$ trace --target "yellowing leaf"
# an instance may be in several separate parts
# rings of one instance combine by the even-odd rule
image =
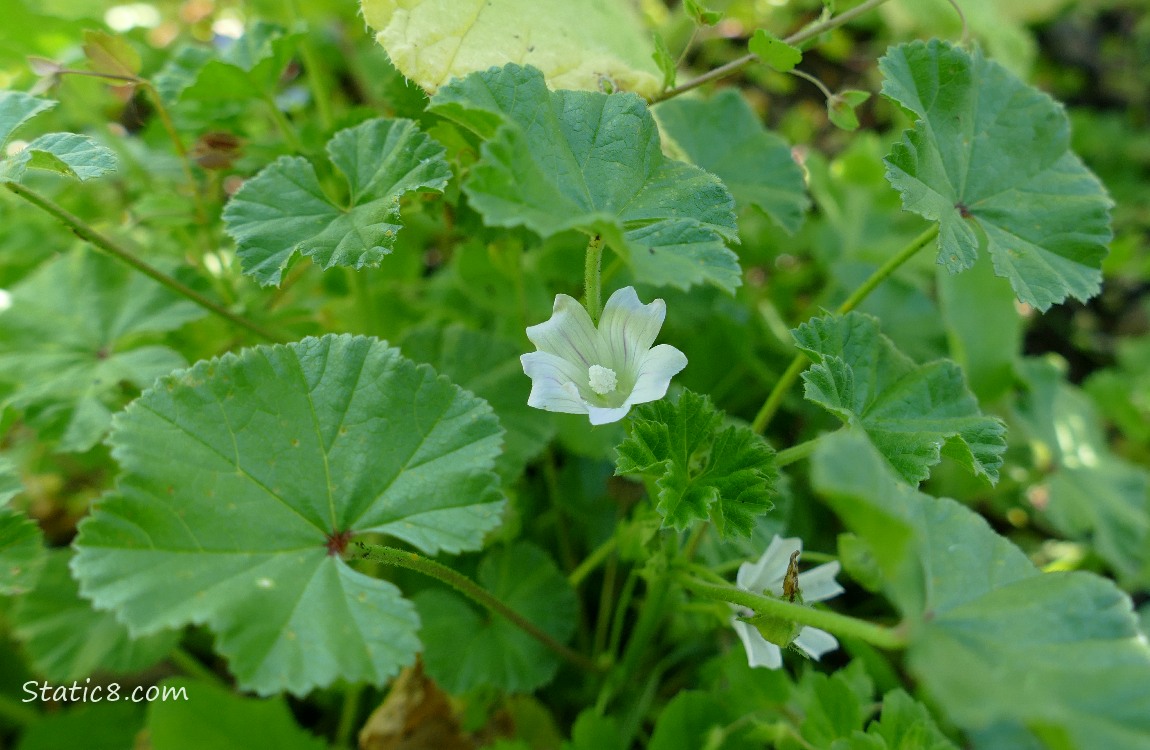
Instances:
[[[541,69],[552,89],[629,90],[650,98],[662,89],[664,76],[652,59],[654,49],[630,2],[615,0],[361,0],[363,15],[398,70],[432,93],[454,77],[512,62]]]

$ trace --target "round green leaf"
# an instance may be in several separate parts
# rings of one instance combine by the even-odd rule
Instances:
[[[286,690],[300,694],[338,679],[381,683],[412,659],[418,647],[415,612],[394,586],[354,572],[339,556],[354,535],[371,532],[397,537],[429,553],[477,548],[500,519],[502,504],[493,467],[503,433],[486,403],[373,338],[329,335],[284,346],[259,347],[205,362],[163,378],[116,419],[110,442],[124,472],[115,489],[81,526],[74,566],[83,594],[101,608],[110,608],[138,635],[192,622],[207,623],[242,686],[263,694]]]
[[[482,612],[453,592],[432,588],[413,597],[423,621],[424,661],[428,674],[450,693],[462,693],[479,686],[492,686],[510,692],[529,692],[552,680],[558,668],[558,657],[537,641],[500,616]],[[521,542],[512,546],[491,551],[479,566],[478,583],[510,607],[559,641],[565,641],[574,632],[577,614],[577,600],[569,583],[544,551],[528,543]]]

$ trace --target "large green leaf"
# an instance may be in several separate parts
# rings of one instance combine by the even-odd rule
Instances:
[[[424,661],[427,673],[449,692],[462,693],[480,687],[494,687],[507,692],[530,692],[550,681],[558,669],[558,657],[539,642],[502,617],[478,610],[454,592],[442,589],[430,589],[414,596],[423,623]],[[477,578],[479,584],[515,611],[559,641],[566,641],[574,631],[578,614],[576,596],[567,580],[544,551],[528,543],[521,543],[489,552],[480,565]]]
[[[247,26],[242,36],[223,47],[218,53],[204,47],[186,48],[170,61],[157,85],[171,102],[178,100],[206,102],[216,105],[233,101],[249,101],[254,97],[270,97],[275,93],[284,70],[291,58],[298,35],[286,33],[283,28],[258,19]]]
[[[43,535],[37,523],[22,513],[6,506],[11,499],[23,489],[16,466],[5,456],[0,455],[0,595],[22,594],[31,589],[37,578],[44,561]]]
[[[205,362],[163,378],[116,419],[110,442],[124,472],[114,489],[81,525],[74,568],[82,593],[142,635],[192,622],[205,623],[217,636],[217,646],[244,688],[264,694],[286,690],[299,694],[337,679],[381,683],[412,659],[418,647],[416,612],[393,585],[358,574],[339,557],[353,536],[375,532],[403,540],[429,553],[477,548],[500,519],[502,504],[493,467],[503,433],[486,403],[372,338],[328,335],[285,346],[259,347]]]
[[[71,133],[53,133],[37,137],[14,153],[6,155],[3,147],[17,127],[33,117],[55,106],[56,102],[13,91],[0,91],[0,181],[6,180],[19,181],[28,168],[44,169],[84,180],[104,175],[115,170],[115,154],[109,149],[99,144],[90,137]]]
[[[1018,298],[1043,310],[1071,296],[1084,301],[1099,291],[1102,263],[1111,235],[1109,216],[1111,202],[1101,184],[1070,150],[1069,122],[1062,108],[1050,97],[1026,85],[977,50],[971,53],[934,39],[893,47],[879,63],[885,77],[882,92],[920,118],[886,158],[889,181],[901,193],[904,208],[940,223],[939,262],[954,273],[972,266],[980,248],[989,252],[997,273],[1009,279]]]
[[[631,3],[608,0],[466,0],[447,3],[442,0],[360,0],[364,17],[397,69],[431,92],[455,78],[510,62],[539,68],[555,88],[600,90],[609,86],[651,97],[660,91],[663,78],[652,58],[654,49],[649,35]]]
[[[41,718],[27,727],[14,747],[18,750],[60,750],[64,748],[84,748],[88,750],[123,750],[136,747],[136,740],[144,722],[143,705],[125,699],[128,694],[126,690],[120,693],[117,701],[106,700],[107,693],[102,689],[99,695],[101,702],[81,703],[72,707],[43,714]]]
[[[124,383],[137,390],[149,386],[156,378],[186,364],[182,356],[166,346],[144,344],[150,334],[172,330],[203,316],[204,310],[105,256],[81,249],[49,261],[12,289],[11,307],[0,314],[0,382],[12,385],[4,405],[24,410],[32,423],[60,437],[61,450],[85,451],[98,441],[110,423],[111,411],[124,403]]]
[[[244,697],[212,685],[181,678],[164,680],[158,687],[184,697],[180,699],[152,701],[148,707],[147,727],[151,746],[157,750],[249,750],[253,748],[275,748],[279,750],[324,750],[329,744],[303,730],[296,722],[287,704],[282,697],[265,700]]]
[[[744,426],[731,426],[719,431],[722,416],[706,397],[684,390],[676,399],[665,399],[638,407],[631,422],[631,434],[617,449],[616,474],[644,474],[653,477],[658,488],[656,507],[664,519],[664,525],[683,530],[698,520],[711,520],[722,536],[750,536],[758,517],[773,507],[771,500],[777,475],[774,464],[774,453],[759,436]]]
[[[654,111],[661,128],[696,164],[721,178],[740,206],[754,205],[765,212],[790,234],[797,230],[809,205],[802,171],[792,158],[790,146],[779,136],[766,130],[745,99],[735,89],[725,89],[708,100],[679,97],[659,104]]]
[[[544,237],[574,229],[603,236],[607,244],[629,262],[640,282],[684,288],[707,281],[730,291],[741,283],[737,258],[724,244],[737,238],[732,196],[719,179],[699,168],[663,156],[657,126],[645,103],[635,95],[578,91],[548,91],[542,74],[534,68],[511,65],[471,75],[442,87],[432,99],[430,110],[457,122],[484,137],[481,160],[472,167],[463,189],[490,226],[524,226]]]
[[[524,376],[520,360],[521,348],[513,343],[483,331],[475,331],[459,326],[444,327],[424,327],[411,330],[399,344],[406,355],[418,362],[426,362],[457,384],[483,398],[492,406],[506,432],[504,451],[497,460],[496,467],[505,480],[514,481],[522,472],[527,462],[539,454],[555,434],[555,425],[551,414],[527,405],[531,381]]]
[[[226,206],[223,216],[228,233],[235,239],[242,269],[263,285],[277,284],[293,255],[298,251],[326,269],[338,265],[360,268],[377,266],[394,247],[396,233],[401,229],[400,198],[408,192],[441,192],[451,175],[441,146],[423,133],[413,121],[379,118],[336,133],[326,148],[333,164],[345,176],[350,196],[345,205],[326,194],[311,163],[302,157],[281,157],[245,183]]]
[[[1086,395],[1065,381],[1057,367],[1049,361],[1031,359],[1019,364],[1019,372],[1026,386],[1017,403],[1018,418],[1030,435],[1032,445],[1053,463],[1053,469],[1034,497],[1044,497],[1037,510],[1061,533],[1075,539],[1088,540],[1099,556],[1109,564],[1123,583],[1131,587],[1145,585],[1150,579],[1150,474],[1143,468],[1127,462],[1112,453],[1096,411]]]
[[[967,389],[960,367],[945,359],[918,366],[881,333],[877,318],[853,312],[846,315],[812,319],[792,332],[798,347],[815,362],[803,375],[806,398],[819,404],[848,424],[860,426],[878,449],[905,480],[916,484],[929,476],[929,467],[938,463],[944,453],[975,473],[995,483],[1005,450],[1004,427],[1000,420],[981,415],[977,402]]]
[[[953,500],[928,497],[903,484],[867,439],[856,431],[844,431],[822,440],[813,457],[812,476],[816,488],[869,547],[882,570],[885,593],[909,619],[909,664],[919,681],[954,722],[971,731],[1000,723],[1027,728],[1061,748],[1150,748],[1150,649],[1139,633],[1130,600],[1109,581],[1086,572],[1041,574],[1013,544],[995,533],[981,517]],[[890,530],[895,529],[907,540],[899,551],[890,550]]]
[[[79,597],[78,588],[69,571],[69,552],[55,549],[50,554],[33,591],[19,598],[11,614],[13,633],[23,645],[36,672],[54,681],[81,680],[98,672],[113,674],[130,674],[152,666],[170,653],[179,640],[180,632],[164,631],[137,639],[132,638],[124,625],[116,621],[112,613],[94,611],[90,602]]]

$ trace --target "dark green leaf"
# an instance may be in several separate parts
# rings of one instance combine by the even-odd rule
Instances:
[[[1097,293],[1101,279],[1100,266],[1111,237],[1109,212],[1112,204],[1101,184],[1069,149],[1069,124],[1063,108],[1046,95],[1026,85],[977,50],[971,53],[937,40],[893,47],[879,63],[885,78],[882,92],[920,118],[887,158],[889,181],[902,194],[903,208],[940,223],[939,262],[954,273],[972,266],[980,247],[990,253],[997,273],[1009,279],[1019,299],[1044,310],[1070,296],[1084,300]]]
[[[503,433],[486,403],[374,339],[346,336],[311,338],[286,346],[260,347],[196,365],[162,379],[117,418],[110,442],[124,472],[116,487],[81,525],[75,569],[83,594],[143,635],[197,621],[217,634],[217,647],[244,688],[265,694],[285,690],[300,694],[336,679],[381,683],[415,658],[417,615],[393,585],[352,571],[338,555],[354,536],[371,532],[400,539],[429,553],[477,548],[500,519],[502,504],[492,467]]]

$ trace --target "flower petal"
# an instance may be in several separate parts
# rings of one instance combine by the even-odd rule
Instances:
[[[604,308],[599,325],[599,332],[610,353],[614,368],[635,376],[645,355],[651,347],[665,319],[666,305],[662,298],[645,305],[640,301],[633,287],[625,287],[613,293]]]
[[[748,659],[749,667],[766,667],[772,669],[779,669],[782,665],[781,649],[777,646],[766,641],[758,631],[751,625],[734,616],[731,624],[744,646]]]
[[[844,589],[835,580],[835,576],[842,570],[839,561],[833,561],[799,574],[799,584],[804,602],[817,602],[826,600],[843,593]]]
[[[635,384],[626,401],[628,405],[645,403],[660,399],[665,395],[672,377],[684,369],[687,364],[687,358],[682,352],[670,345],[661,344],[648,351],[645,357],[641,360]]]
[[[521,355],[521,364],[524,371],[532,380],[532,388],[528,398],[528,406],[554,412],[582,414],[588,413],[588,408],[571,376],[579,374],[579,367],[556,355],[543,352],[533,352]]]
[[[591,425],[600,425],[615,422],[620,420],[628,414],[631,408],[629,402],[620,407],[600,407],[584,402],[587,414],[589,414]]]
[[[822,630],[811,627],[804,627],[792,643],[797,646],[817,661],[823,654],[838,648],[838,641],[830,634]]]
[[[738,588],[754,593],[761,593],[766,589],[776,596],[782,596],[782,585],[792,552],[802,550],[802,540],[798,538],[782,538],[776,535],[756,563],[744,563],[740,566],[737,577]]]
[[[608,352],[587,312],[579,302],[566,294],[558,294],[555,299],[552,317],[548,321],[526,328],[527,336],[539,351],[554,355],[582,367],[584,374],[592,364],[601,364],[608,357]]]

